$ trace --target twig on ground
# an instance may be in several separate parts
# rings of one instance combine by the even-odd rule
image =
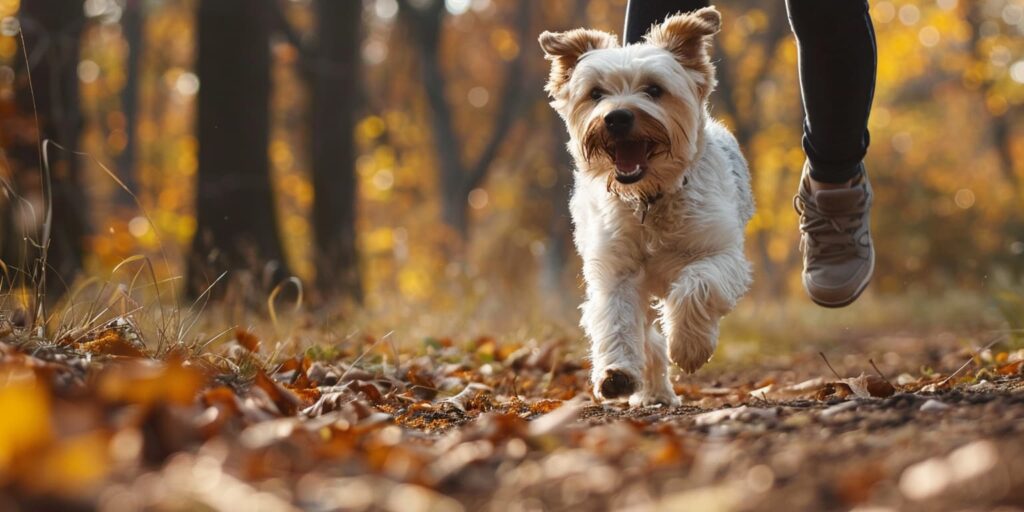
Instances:
[[[836,371],[832,366],[823,352],[819,352],[819,355],[823,360],[829,369],[830,369],[837,379],[842,380],[842,377]]]
[[[937,387],[943,387],[950,381],[968,367],[974,360],[975,356],[973,354],[964,364],[951,374],[937,384]],[[999,335],[979,350],[977,351],[980,352],[989,349],[1002,339],[1002,335]]]
[[[338,379],[338,382],[341,383],[345,381],[345,378],[354,367],[368,354],[382,342],[391,336],[395,331],[391,331],[386,334],[377,340],[354,360]]]
[[[889,379],[882,373],[873,360],[869,358],[869,362],[873,368],[879,376],[881,378],[887,383],[895,388]]]

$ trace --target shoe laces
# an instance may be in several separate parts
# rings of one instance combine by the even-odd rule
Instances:
[[[842,257],[858,254],[858,240],[856,236],[862,225],[867,203],[866,196],[846,210],[823,212],[814,201],[806,200],[801,192],[793,198],[794,209],[800,216],[800,230],[805,235],[801,238],[800,249],[804,252],[810,248],[820,256],[832,256]]]

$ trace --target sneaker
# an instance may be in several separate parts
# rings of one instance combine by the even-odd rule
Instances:
[[[801,242],[800,249],[803,254],[803,282],[806,292],[816,304],[826,307],[844,307],[857,299],[870,282],[873,273],[875,258],[869,226],[869,215],[873,194],[866,172],[861,164],[861,171],[849,188],[813,191],[810,187],[809,165],[805,164],[798,194],[794,198],[794,206],[800,217]]]

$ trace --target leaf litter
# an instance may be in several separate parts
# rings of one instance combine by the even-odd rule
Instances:
[[[401,354],[378,339],[359,339],[361,353],[339,350],[324,358],[311,353],[280,359],[265,353],[266,345],[251,329],[236,328],[232,339],[201,353],[171,349],[156,359],[128,317],[50,343],[7,328],[0,335],[0,503],[15,510],[259,509],[272,510],[503,510],[511,508],[586,509],[705,507],[722,510],[773,510],[780,502],[792,509],[840,509],[872,504],[927,507],[931,510],[1022,503],[1024,446],[1017,441],[1024,427],[1023,353],[1000,352],[986,359],[970,355],[979,367],[974,375],[951,363],[947,374],[913,371],[913,352],[894,383],[868,358],[872,372],[844,378],[821,353],[830,377],[804,353],[791,356],[784,363],[712,368],[674,384],[686,403],[678,408],[628,408],[624,403],[595,403],[589,391],[588,366],[576,344],[565,340],[519,343],[480,338],[462,346],[450,340],[430,342]]]

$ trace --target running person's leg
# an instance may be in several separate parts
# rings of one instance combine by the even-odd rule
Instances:
[[[830,307],[841,307],[853,302],[866,287],[872,276],[875,258],[869,228],[869,215],[872,193],[862,162],[869,143],[867,123],[874,91],[877,54],[873,29],[866,0],[786,0],[792,29],[797,37],[801,88],[805,114],[803,145],[807,158],[795,205],[800,214],[801,246],[804,257],[803,281],[806,291],[817,304]]]
[[[642,38],[649,30],[653,24],[662,22],[667,16],[681,12],[691,12],[709,5],[708,0],[628,0],[624,34],[624,43],[629,44],[640,42]]]
[[[867,124],[874,92],[876,69],[876,50],[874,33],[866,0],[786,0],[792,30],[797,38],[801,90],[806,115],[804,129],[803,146],[811,166],[811,178],[826,183],[845,183],[857,175],[869,143]]]

